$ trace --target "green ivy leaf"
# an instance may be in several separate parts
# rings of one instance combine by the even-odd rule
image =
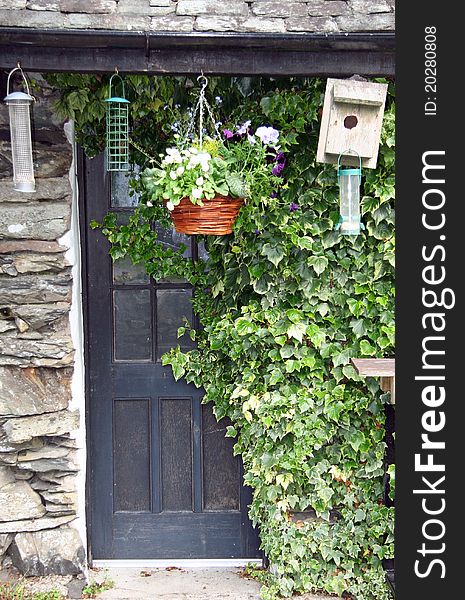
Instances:
[[[257,328],[256,324],[245,318],[238,318],[235,323],[237,333],[242,336],[248,335],[256,332]]]
[[[297,340],[301,343],[303,339],[303,335],[305,334],[306,330],[306,325],[303,323],[293,323],[287,330],[287,334],[289,338],[293,338]]]
[[[316,273],[319,275],[324,272],[324,271],[328,265],[328,259],[324,256],[312,256],[307,261],[309,266],[312,266]]]
[[[276,267],[281,261],[285,257],[285,253],[282,246],[277,245],[265,244],[262,248],[261,253],[267,257],[269,261],[273,263]]]

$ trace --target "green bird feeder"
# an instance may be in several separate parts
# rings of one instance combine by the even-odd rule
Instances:
[[[124,80],[116,73],[110,78],[109,89],[109,96],[106,100],[106,136],[107,158],[107,171],[129,171],[129,142],[128,109],[129,102],[125,97]],[[112,84],[115,77],[119,79],[122,90],[122,96],[112,96]]]
[[[361,221],[360,208],[360,197],[361,177],[362,173],[361,166],[361,159],[357,152],[348,149],[340,154],[338,160],[338,176],[340,196],[340,219],[335,228],[343,235],[358,235],[365,227]],[[356,155],[357,161],[359,165],[358,168],[345,168],[341,167],[342,158],[346,154]]]

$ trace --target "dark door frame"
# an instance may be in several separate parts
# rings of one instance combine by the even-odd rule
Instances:
[[[116,66],[120,72],[157,75],[192,74],[259,76],[323,76],[321,77],[358,75],[394,77],[395,73],[395,36],[394,32],[334,34],[236,34],[196,33],[192,34],[61,30],[43,30],[31,28],[0,28],[0,70],[10,70],[19,62],[27,72],[43,72],[112,73]],[[81,251],[81,278],[84,327],[86,327],[87,282],[86,255]],[[84,154],[80,148],[76,156],[79,191],[80,196],[85,189]],[[88,221],[80,197],[79,218],[81,237],[86,235]],[[89,437],[89,383],[86,370],[86,436]],[[91,522],[86,516],[88,559],[92,563],[92,550],[90,542]],[[90,473],[87,468],[86,483],[86,501],[88,502]],[[84,365],[88,364],[88,346],[84,345]]]
[[[84,341],[86,438],[87,442],[86,497],[86,523],[88,560],[92,564],[94,550],[101,553],[103,547],[110,548],[112,544],[108,525],[99,518],[105,511],[108,496],[98,494],[98,481],[105,481],[106,471],[101,461],[96,462],[93,458],[96,449],[94,433],[101,434],[100,428],[93,430],[96,421],[102,422],[103,415],[109,406],[102,403],[102,379],[110,385],[115,382],[111,364],[105,360],[106,347],[99,333],[99,326],[108,331],[111,318],[104,307],[108,305],[107,289],[95,267],[104,255],[108,258],[108,242],[101,236],[90,238],[90,221],[94,218],[100,222],[109,207],[109,173],[105,173],[103,155],[91,160],[85,158],[83,150],[79,148],[77,155],[79,194],[79,216],[81,251],[81,277]],[[252,493],[249,487],[241,485],[238,499],[239,503],[237,510],[217,509],[210,511],[202,509],[202,483],[194,479],[195,475],[200,476],[201,471],[194,467],[193,479],[195,504],[195,521],[179,512],[175,515],[166,513],[158,521],[162,541],[171,545],[177,534],[170,533],[175,527],[195,528],[199,532],[205,525],[216,530],[215,538],[210,539],[208,552],[216,554],[223,550],[230,557],[238,551],[236,558],[259,557],[257,532],[246,517],[246,508],[252,500]],[[193,415],[197,422],[202,422],[202,406],[195,407],[202,390],[184,390],[185,394],[192,395]],[[197,450],[197,458],[202,455],[202,424],[193,433],[193,443]],[[168,379],[158,379],[164,391],[161,395],[171,399],[172,390]],[[129,367],[140,378],[151,365],[141,363]],[[144,523],[147,528],[153,525],[152,515],[144,522],[144,515],[138,514],[138,524]],[[161,497],[155,503],[154,514],[160,517],[163,512],[160,507]],[[128,377],[120,371],[117,387],[123,386]],[[220,542],[224,539],[230,545],[222,548],[214,544],[217,535]],[[128,528],[119,515],[118,527],[120,532]],[[165,283],[161,285],[165,289],[177,289],[178,284]],[[242,464],[238,464],[238,473],[241,483],[243,474]],[[194,259],[198,256],[195,243],[191,253]],[[89,192],[94,201],[98,201],[98,205],[90,203],[88,198]],[[118,213],[127,213],[127,209],[113,208]],[[235,532],[239,529],[240,533],[237,540]],[[133,558],[128,551],[127,559]],[[188,538],[186,544],[194,542]],[[94,260],[94,270],[90,265]]]

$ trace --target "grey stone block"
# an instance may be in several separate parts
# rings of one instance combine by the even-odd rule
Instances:
[[[103,14],[99,15],[95,14],[83,14],[71,13],[66,16],[66,25],[71,28],[82,29],[102,29],[128,31],[147,31],[150,27],[150,16],[134,15],[130,16],[121,14]]]
[[[61,448],[57,446],[46,445],[41,448],[36,450],[32,449],[30,450],[22,450],[19,452],[17,457],[18,463],[23,463],[29,462],[33,463],[35,461],[46,459],[50,459],[65,458],[73,451],[68,448]],[[16,465],[20,468],[20,464]]]
[[[118,13],[143,15],[147,16],[164,16],[175,12],[176,8],[175,4],[172,2],[165,6],[152,6],[148,4],[148,0],[119,0],[117,9]]]
[[[0,9],[7,9],[11,10],[18,9],[22,9],[26,8],[27,0],[0,0]]]
[[[153,31],[180,32],[189,32],[193,31],[194,25],[194,17],[186,16],[167,16],[163,17],[152,17],[150,28]]]
[[[182,16],[218,15],[231,16],[240,16],[244,17],[248,16],[249,12],[248,6],[246,2],[239,0],[224,0],[220,1],[216,0],[179,0],[176,9],[176,14]]]
[[[49,253],[63,253],[68,249],[53,241],[29,240],[0,240],[0,254],[11,253],[26,252]]]
[[[70,307],[69,303],[65,302],[59,302],[51,304],[27,304],[23,306],[11,306],[5,308],[9,315],[8,320],[1,320],[0,324],[13,323],[14,328],[18,328],[21,332],[31,329],[43,333],[44,328],[50,326],[63,317],[68,314]],[[19,327],[18,321],[23,322],[23,328]]]
[[[4,204],[0,213],[0,238],[54,240],[60,237],[69,229],[71,208],[67,202],[59,201],[54,201],[50,202],[32,202],[28,204]]]
[[[29,10],[42,11],[60,11],[60,0],[27,0],[27,7]]]
[[[67,458],[56,458],[52,459],[46,458],[48,459],[40,459],[32,461],[18,462],[16,466],[17,469],[39,473],[44,473],[52,470],[66,472],[66,473],[79,471],[77,465]]]
[[[236,31],[239,29],[240,23],[244,20],[237,17],[219,16],[214,16],[210,17],[206,16],[200,16],[195,20],[194,29],[198,31],[212,31],[216,32],[229,31]]]
[[[34,194],[22,194],[13,190],[13,182],[10,180],[2,180],[0,187],[0,202],[20,202],[25,203],[33,201],[49,200],[70,199],[71,189],[68,177],[52,177],[50,178],[40,178],[36,180],[36,190]]]
[[[9,554],[15,567],[22,573],[27,576],[63,575],[77,574],[83,571],[85,563],[85,552],[78,533],[74,528],[63,527],[48,531],[46,530],[33,533],[21,533],[17,534],[9,549]]]
[[[7,551],[14,537],[12,534],[0,534],[0,566],[1,564],[2,558]]]
[[[287,31],[292,32],[304,32],[329,33],[338,32],[338,27],[334,19],[330,17],[308,17],[304,18],[290,18],[285,20]]]
[[[58,143],[56,136],[52,136],[52,139],[45,143],[36,140],[33,145],[33,155],[35,178],[54,178],[68,175],[71,163],[72,154],[71,147],[68,143],[64,144]],[[12,173],[11,166],[11,146],[9,142],[0,142],[0,163],[4,161],[6,165],[5,173],[6,177],[10,177]],[[15,192],[15,196],[21,196],[25,198],[23,194]],[[27,195],[28,198],[33,199],[31,195]],[[60,13],[49,13],[57,15]],[[45,13],[36,13],[40,15]]]
[[[16,444],[28,441],[35,437],[50,435],[58,435],[70,432],[79,428],[79,411],[73,411],[63,410],[61,411],[33,416],[14,418],[10,419],[3,424],[2,428],[8,442]]]
[[[150,6],[155,7],[167,7],[172,5],[176,3],[172,0],[149,0],[149,2]]]
[[[348,0],[350,8],[353,10],[355,16],[359,14],[359,15],[379,13],[390,12],[391,8],[388,3],[384,0]]]
[[[239,31],[263,33],[284,33],[286,30],[285,23],[285,19],[281,18],[274,18],[270,19],[261,17],[253,16],[243,21],[240,25]]]
[[[65,16],[55,11],[12,10],[8,10],[0,10],[0,22],[3,27],[32,27],[41,29],[62,28],[65,26]]]
[[[14,337],[6,335],[0,336],[0,365],[7,366],[16,366],[27,367],[31,366],[54,367],[63,367],[72,365],[74,361],[74,351],[71,338],[69,332],[62,334],[50,333],[46,336],[39,336],[39,339],[27,338],[28,332],[24,334],[20,334]]]
[[[6,485],[7,485],[11,484],[15,482],[15,477],[13,473],[13,472],[9,466],[0,466],[0,489]]]
[[[69,267],[65,272],[53,275],[21,275],[13,279],[9,277],[0,277],[0,304],[6,305],[29,304],[43,304],[55,302],[65,302],[70,301],[72,279]]]
[[[4,485],[0,490],[0,521],[5,522],[38,518],[44,515],[46,511],[39,494],[33,490],[29,484],[25,481],[17,481]]]
[[[271,17],[291,17],[308,16],[307,5],[300,2],[286,1],[288,2],[279,2],[275,0],[262,0],[253,2],[252,7],[252,12],[256,15]]]
[[[16,254],[0,259],[0,273],[5,273],[14,276],[19,274],[32,273],[59,272],[69,265],[63,254],[48,254],[44,255],[36,254]]]
[[[46,413],[66,409],[71,398],[71,387],[72,369],[65,369],[0,367],[0,416],[22,416]],[[34,456],[42,457],[35,452]]]
[[[60,10],[64,13],[74,13],[97,14],[106,14],[116,12],[117,4],[116,0],[60,0]]]
[[[30,532],[54,528],[64,524],[68,523],[76,518],[76,515],[58,516],[47,516],[49,515],[36,519],[29,519],[7,522],[0,522],[0,534],[7,533],[21,532],[25,531]]]
[[[382,13],[363,16],[345,16],[335,17],[339,29],[344,32],[385,31],[394,31],[395,27],[395,17],[394,13]]]
[[[311,16],[320,17],[344,15],[350,15],[352,12],[347,2],[340,0],[315,0],[308,2],[308,14]]]

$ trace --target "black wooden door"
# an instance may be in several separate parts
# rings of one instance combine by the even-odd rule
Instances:
[[[247,506],[250,502],[250,490],[242,486],[241,461],[232,454],[233,440],[224,437],[226,422],[216,423],[210,406],[201,404],[201,391],[183,381],[175,382],[170,368],[161,366],[160,356],[178,342],[176,329],[183,324],[183,317],[193,318],[190,302],[191,290],[184,281],[165,281],[156,283],[128,260],[120,260],[113,264],[108,253],[108,244],[99,230],[91,231],[88,224],[93,218],[100,222],[109,209],[117,211],[122,222],[132,212],[134,201],[127,193],[127,180],[124,174],[105,174],[102,156],[92,160],[82,159],[81,199],[86,317],[86,360],[88,395],[90,539],[92,559],[183,558],[250,558],[259,556],[257,536],[247,516]],[[188,253],[195,256],[198,252],[194,237],[181,236],[173,231],[163,233],[166,244],[188,243]],[[191,342],[185,340],[180,345],[188,348]]]

